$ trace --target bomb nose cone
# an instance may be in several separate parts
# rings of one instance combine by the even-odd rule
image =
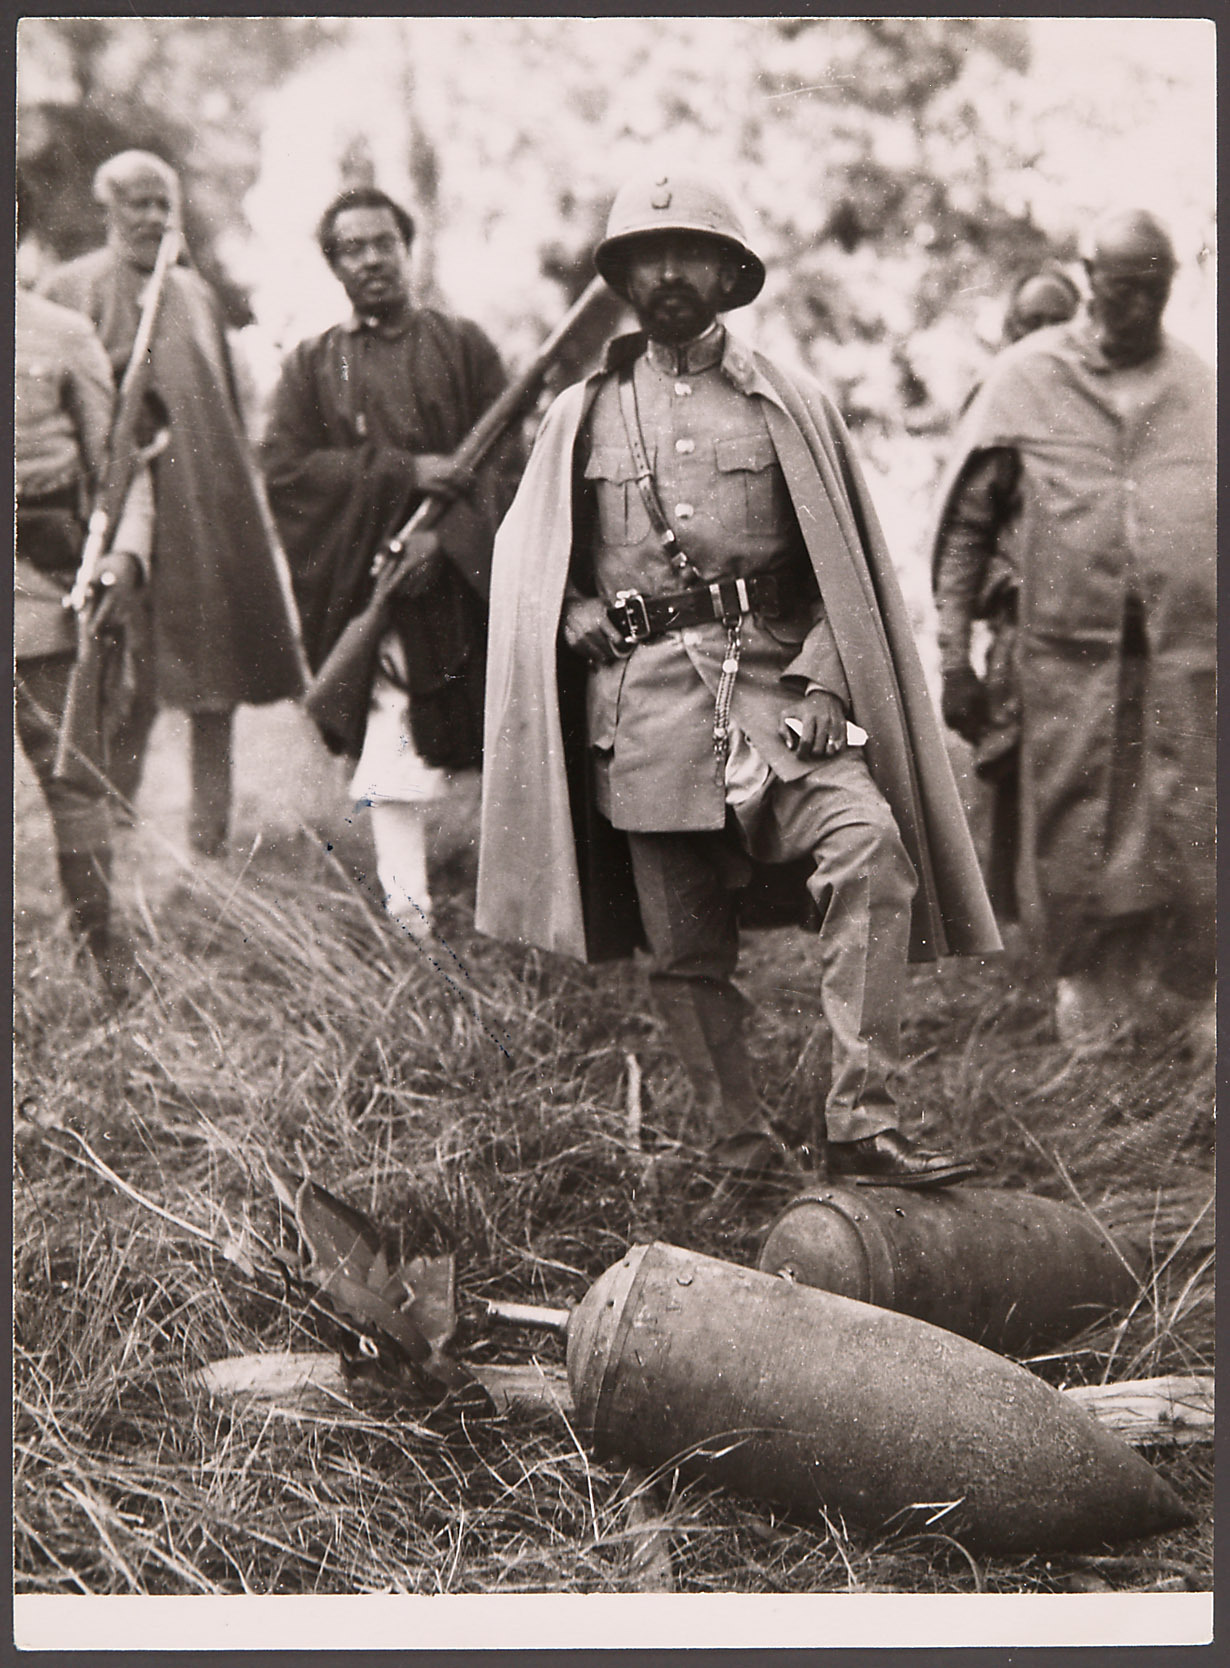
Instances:
[[[663,1244],[635,1247],[591,1287],[569,1322],[567,1364],[580,1427],[597,1452],[651,1468],[670,1463],[747,1494],[811,1514],[836,1510],[870,1527],[939,1525],[972,1548],[988,1551],[1089,1551],[1181,1527],[1193,1519],[1165,1479],[1081,1407],[1018,1365],[958,1335],[918,1319]]]
[[[1147,1475],[1133,1477],[1135,1500],[1129,1500],[1129,1491],[1125,1489],[1116,1517],[1107,1524],[1106,1545],[1190,1527],[1196,1520],[1195,1515],[1165,1479],[1134,1452],[1131,1456]]]

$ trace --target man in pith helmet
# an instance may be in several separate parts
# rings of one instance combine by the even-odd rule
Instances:
[[[945,486],[934,554],[946,720],[974,746],[976,765],[994,784],[991,892],[1003,918],[1020,917],[1057,974],[1056,1021],[1062,1040],[1085,1049],[1113,1042],[1153,1014],[1194,1026],[1191,1039],[1202,1054],[1212,1037],[1214,960],[1214,733],[1216,638],[1215,397],[1212,369],[1161,329],[1176,263],[1170,236],[1153,214],[1131,211],[1106,216],[1094,226],[1086,261],[1091,300],[1071,323],[1038,331],[999,356],[962,424]],[[991,620],[996,644],[983,676],[971,665],[971,622]]]
[[[907,957],[994,950],[999,943],[896,581],[841,420],[822,390],[739,343],[721,316],[757,297],[766,274],[722,189],[693,173],[662,173],[620,190],[594,261],[607,282],[633,306],[641,330],[610,342],[602,369],[561,395],[546,416],[520,489],[496,539],[477,924],[494,935],[596,960],[648,946],[653,1000],[696,1091],[715,1165],[746,1172],[771,1166],[782,1151],[760,1105],[744,1034],[748,1005],[734,983],[740,931],[771,868],[785,869],[817,926],[822,1011],[833,1038],[833,1080],[824,1110],[831,1169],[870,1182],[917,1186],[956,1180],[972,1167],[903,1135],[893,1087]]]

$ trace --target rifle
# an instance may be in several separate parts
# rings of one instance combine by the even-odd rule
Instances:
[[[422,560],[404,547],[414,534],[429,530],[440,519],[450,499],[428,492],[406,522],[382,542],[372,562],[373,590],[365,606],[345,627],[312,680],[305,697],[305,708],[326,738],[345,750],[355,737],[362,736],[378,652],[393,595]],[[480,466],[535,393],[567,338],[575,332],[582,318],[599,296],[607,293],[604,281],[595,278],[544,342],[530,365],[513,381],[478,420],[451,457],[452,464],[468,471]]]
[[[79,567],[62,605],[76,614],[77,640],[76,655],[62,712],[53,767],[53,778],[93,787],[105,773],[104,654],[103,607],[99,596],[98,569],[107,552],[137,470],[165,447],[170,434],[164,429],[145,448],[138,445],[138,427],[151,376],[149,353],[167,275],[179,252],[179,230],[170,225],[163,235],[145,295],[133,345],[119,388],[107,451],[94,499]]]

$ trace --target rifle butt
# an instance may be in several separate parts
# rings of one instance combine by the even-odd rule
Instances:
[[[370,607],[349,622],[313,677],[304,696],[304,708],[332,750],[356,755],[361,749],[380,642],[385,626],[385,608]]]
[[[106,744],[103,709],[103,645],[98,635],[83,622],[79,622],[77,650],[61,716],[52,771],[53,780],[88,788],[97,788],[106,770]]]

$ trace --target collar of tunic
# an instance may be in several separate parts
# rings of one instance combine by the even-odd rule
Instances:
[[[720,344],[720,356],[708,358],[703,366],[691,366],[694,373],[717,362],[725,377],[744,395],[759,395],[785,412],[785,408],[776,391],[756,367],[750,350],[718,322],[711,328]],[[591,381],[602,375],[612,374],[646,353],[660,369],[674,375],[674,366],[661,363],[654,355],[660,350],[669,353],[675,351],[649,341],[643,332],[632,332],[612,339],[607,344],[601,369]],[[699,347],[710,342],[710,332],[704,336],[686,347]],[[713,349],[706,347],[705,352],[713,353]]]
[[[718,364],[722,359],[725,342],[725,329],[716,320],[702,336],[677,347],[650,339],[646,347],[646,355],[652,365],[664,373],[673,376],[697,374]]]

